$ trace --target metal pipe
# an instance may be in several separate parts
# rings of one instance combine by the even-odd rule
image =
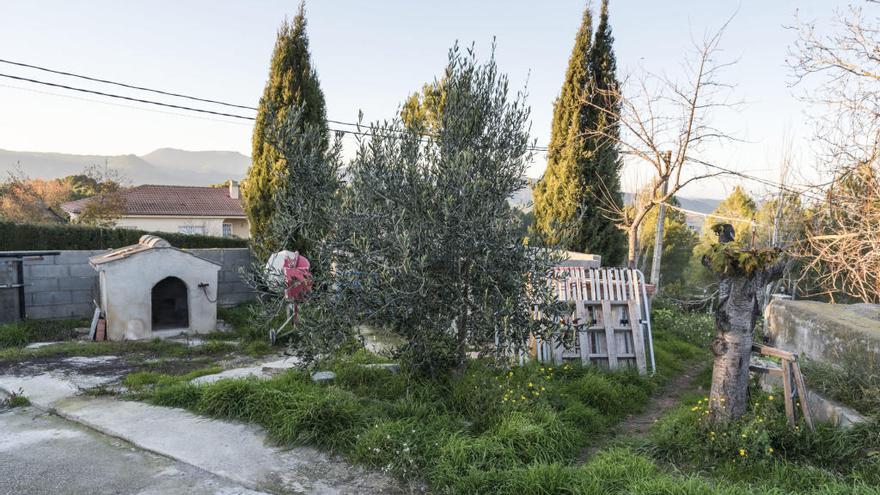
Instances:
[[[655,355],[653,345],[653,341],[650,316],[650,305],[648,301],[647,294],[645,287],[645,278],[641,270],[634,269],[640,279],[641,285],[642,298],[644,303],[648,340],[651,358],[652,376],[656,373],[656,368]]]

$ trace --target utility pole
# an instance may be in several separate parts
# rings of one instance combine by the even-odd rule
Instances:
[[[650,281],[655,287],[655,293],[659,292],[660,274],[661,261],[663,246],[666,209],[666,203],[665,199],[668,189],[668,178],[659,177],[662,181],[661,188],[661,198],[665,198],[659,205],[655,235]],[[664,159],[667,171],[671,170],[671,151],[664,152]]]

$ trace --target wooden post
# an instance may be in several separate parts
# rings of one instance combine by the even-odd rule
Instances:
[[[794,359],[791,364],[799,399],[801,410],[806,424],[811,431],[815,430],[811,415],[807,401],[807,391],[800,368],[798,360]]]
[[[601,301],[602,306],[603,322],[605,330],[606,342],[606,350],[608,358],[609,369],[613,370],[618,368],[617,355],[617,349],[611,305],[610,301],[606,299]]]
[[[794,406],[792,402],[791,368],[789,360],[782,358],[783,385],[786,415],[790,425],[795,425]]]

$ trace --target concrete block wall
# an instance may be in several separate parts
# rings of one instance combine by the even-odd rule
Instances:
[[[27,318],[90,317],[94,310],[94,300],[98,300],[98,281],[97,272],[88,265],[88,258],[104,251],[97,250],[83,251],[60,251],[58,255],[48,256],[27,257],[24,261],[25,304]]]
[[[25,257],[24,264],[25,296],[26,312],[27,318],[38,318],[91,317],[94,310],[94,301],[98,300],[98,274],[88,263],[88,258],[106,252],[102,250],[69,250],[53,256],[41,256]],[[219,274],[218,305],[230,306],[253,299],[253,292],[240,280],[239,269],[248,266],[250,262],[249,251],[244,248],[223,248],[221,249],[194,249],[190,251],[199,256],[220,263],[222,268]]]

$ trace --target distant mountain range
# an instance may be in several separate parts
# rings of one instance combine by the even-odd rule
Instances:
[[[117,170],[131,185],[148,184],[206,185],[220,183],[230,179],[240,180],[245,175],[251,159],[239,152],[222,151],[188,151],[170,148],[161,148],[145,155],[139,156],[131,154],[110,156],[100,155],[78,155],[57,153],[31,152],[0,150],[0,176],[5,177],[6,173],[18,167],[30,177],[50,179],[80,173],[89,166],[106,164],[112,169]]]
[[[705,217],[699,214],[708,214],[715,210],[721,200],[709,198],[695,198],[677,197],[682,209],[690,210],[697,213],[686,213],[686,220],[689,226],[700,232]],[[514,194],[511,199],[511,203],[527,210],[531,208],[532,200],[532,184],[536,181],[532,178],[530,185]],[[624,193],[624,202],[628,204],[631,203],[633,197],[632,193]]]

